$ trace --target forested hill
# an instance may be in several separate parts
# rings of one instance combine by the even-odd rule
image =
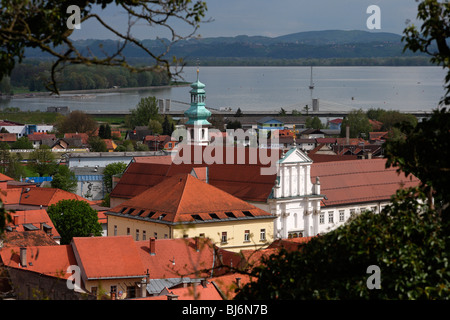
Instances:
[[[402,36],[397,34],[381,32],[329,30],[321,31],[301,32],[277,37],[251,36],[222,37],[191,39],[178,42],[172,46],[169,55],[170,57],[174,55],[192,64],[199,62],[204,65],[225,65],[229,64],[238,65],[279,65],[283,63],[292,64],[316,64],[321,62],[325,64],[335,63],[340,64],[362,65],[373,64],[403,65],[426,64],[427,60],[423,56],[409,52],[403,53],[404,44],[401,40]],[[117,42],[112,40],[100,40],[90,39],[76,41],[76,46],[81,50],[87,52],[88,49],[98,56],[102,56],[104,52],[112,53],[117,47]],[[147,56],[145,52],[135,46],[130,45],[122,53],[131,61],[142,63]],[[170,42],[166,39],[160,40],[143,40],[144,45],[154,52],[162,52],[166,49],[164,44]],[[33,58],[45,57],[45,54],[35,50],[29,50],[26,57]]]

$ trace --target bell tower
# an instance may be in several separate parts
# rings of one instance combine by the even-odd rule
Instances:
[[[197,80],[191,84],[191,88],[190,92],[191,96],[190,108],[183,113],[189,119],[186,123],[186,128],[188,131],[188,143],[194,145],[209,145],[209,136],[208,129],[211,124],[207,119],[211,116],[211,112],[205,108],[206,95],[204,91],[205,85],[199,81],[199,69],[197,69]]]

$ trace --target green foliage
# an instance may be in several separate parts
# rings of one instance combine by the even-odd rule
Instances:
[[[424,203],[425,195],[418,189],[399,191],[392,204],[378,214],[370,212],[363,213],[339,228],[326,234],[314,238],[299,251],[288,252],[283,250],[279,253],[263,259],[262,265],[254,268],[251,273],[259,280],[243,287],[235,298],[240,299],[437,299],[450,298],[450,270],[448,264],[450,256],[449,239],[449,229],[443,227],[440,216]],[[367,284],[368,275],[367,268],[372,265],[377,265],[381,270],[381,289],[368,289]]]
[[[450,157],[449,153],[450,147],[450,112],[443,108],[441,111],[435,110],[430,118],[426,119],[414,126],[409,123],[404,123],[400,125],[400,130],[406,135],[406,139],[390,140],[385,144],[385,153],[388,160],[387,165],[397,167],[407,175],[412,174],[419,178],[429,192],[433,192],[436,201],[443,201],[450,204],[450,165],[449,161]]]
[[[24,137],[19,138],[11,145],[11,149],[33,149],[33,145],[32,142],[30,142],[28,138],[24,136]]]
[[[125,163],[121,162],[113,162],[115,163],[108,164],[105,168],[103,172],[103,181],[107,191],[105,192],[110,193],[112,190],[112,176],[122,174],[125,170],[127,166]]]
[[[55,157],[51,150],[46,146],[42,146],[38,149],[37,149],[30,153],[29,160],[31,162],[30,167],[37,173],[41,176],[51,176],[55,174],[58,170],[58,165],[55,160]]]
[[[110,123],[105,123],[107,124],[101,124],[99,127],[99,129],[98,136],[103,139],[111,139],[112,135],[111,134],[111,128],[109,124]]]
[[[61,236],[60,244],[69,244],[73,237],[87,237],[92,235],[97,236],[101,236],[102,232],[102,227],[98,220],[98,214],[87,202],[80,200],[62,200],[57,203],[50,206],[47,211],[50,218]]]
[[[158,114],[159,110],[156,97],[149,97],[141,98],[135,109],[130,109],[130,114],[127,121],[127,126],[130,128],[134,128],[137,126],[149,126],[150,120],[154,120],[162,122],[162,117]]]
[[[68,115],[64,117],[59,118],[56,126],[59,134],[70,133],[85,133],[91,135],[96,131],[97,127],[97,122],[89,115],[84,112],[79,110],[75,110]]]
[[[77,180],[74,172],[70,170],[67,166],[63,165],[59,165],[56,174],[54,174],[51,183],[51,187],[61,189],[70,192],[75,192],[77,188]]]
[[[358,109],[360,110],[355,110],[351,111],[343,121],[341,125],[341,130],[340,137],[346,137],[346,126],[348,125],[350,128],[350,138],[359,138],[363,133],[367,139],[368,133],[372,131],[372,127],[366,114],[362,109]]]
[[[106,144],[104,140],[98,136],[92,136],[88,138],[88,143],[92,152],[107,152],[107,148]]]
[[[312,118],[307,116],[305,124],[306,128],[321,129],[324,127],[319,117],[316,116]]]
[[[445,69],[450,69],[450,47],[448,41],[450,37],[450,26],[448,17],[450,16],[450,4],[448,1],[428,0],[423,0],[418,6],[418,10],[417,19],[423,22],[419,30],[413,25],[407,27],[404,31],[404,35],[402,39],[406,44],[404,48],[404,52],[408,50],[415,52],[421,52],[425,53],[431,57],[430,61],[436,65],[441,65]],[[447,105],[450,104],[450,74],[448,71],[445,79],[447,92],[441,101]]]

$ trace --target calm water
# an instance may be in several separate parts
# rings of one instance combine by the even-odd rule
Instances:
[[[357,108],[367,109],[372,107],[407,111],[430,110],[436,107],[439,100],[444,93],[444,70],[439,67],[313,67],[313,81],[315,85],[312,96],[320,100],[320,110],[341,110],[345,111]],[[229,107],[236,111],[239,106],[242,110],[278,110],[282,107],[288,111],[295,109],[300,111],[307,104],[311,105],[311,93],[309,89],[311,71],[310,67],[200,67],[200,81],[206,84],[207,106],[214,108]],[[69,106],[71,110],[96,111],[113,110],[122,111],[134,108],[142,97],[153,96],[162,99],[170,99],[188,103],[190,100],[189,87],[178,87],[167,89],[132,91],[117,93],[99,93],[89,99],[75,99],[69,96],[63,96],[59,98],[32,98],[0,100],[0,107],[18,107],[22,110],[46,110],[48,106]],[[196,81],[196,67],[186,67],[184,71],[185,80],[191,82]],[[186,110],[187,106],[172,101],[171,109],[176,110]]]

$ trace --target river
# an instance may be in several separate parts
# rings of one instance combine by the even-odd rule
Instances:
[[[199,79],[206,85],[207,107],[218,109],[228,107],[234,110],[262,110],[269,111],[283,108],[287,111],[296,110],[301,111],[307,103],[311,107],[311,97],[319,99],[319,107],[321,111],[348,111],[354,109],[384,108],[389,110],[412,111],[426,111],[436,108],[440,99],[445,94],[444,85],[445,71],[440,67],[313,67],[313,75],[314,89],[311,96],[310,83],[311,71],[310,67],[200,67]],[[171,110],[187,109],[187,105],[178,103],[175,101],[190,102],[189,86],[181,87],[135,90],[122,92],[90,93],[84,96],[77,94],[64,94],[58,98],[40,97],[5,99],[0,99],[0,107],[18,107],[22,110],[38,110],[45,111],[50,106],[69,106],[70,110],[96,111],[125,111],[134,108],[142,97],[154,96],[160,99],[172,99]],[[183,76],[185,81],[192,82],[196,80],[196,67],[185,67]]]

